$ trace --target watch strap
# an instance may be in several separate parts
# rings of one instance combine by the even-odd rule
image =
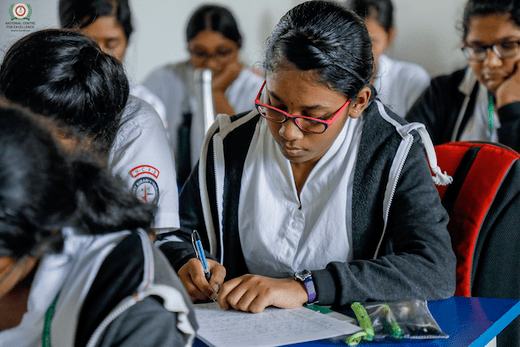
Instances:
[[[312,273],[308,270],[304,270],[300,272],[296,272],[294,275],[295,280],[297,280],[303,283],[308,295],[308,300],[306,304],[312,304],[317,302],[317,297],[315,288],[314,283],[312,277]]]

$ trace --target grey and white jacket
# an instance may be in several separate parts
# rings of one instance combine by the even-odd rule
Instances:
[[[39,265],[29,296],[28,310],[19,326],[0,333],[0,346],[14,345],[22,347],[41,347],[47,311],[54,300],[54,312],[50,321],[50,346],[87,346],[91,347],[126,346],[192,346],[197,328],[192,305],[183,287],[165,257],[150,241],[147,234],[142,231],[124,231],[100,235],[78,235],[70,227],[63,231],[65,238],[63,253],[46,256]]]
[[[340,306],[356,301],[379,300],[395,300],[409,298],[432,300],[445,298],[453,295],[455,288],[455,258],[447,228],[448,216],[442,205],[433,181],[439,184],[448,184],[450,178],[442,173],[437,166],[434,149],[423,125],[416,123],[408,123],[385,107],[378,101],[373,101],[365,111],[365,121],[355,166],[352,202],[352,232],[353,262],[330,262],[325,269],[311,271],[320,304]],[[227,280],[248,273],[240,244],[238,226],[238,207],[243,166],[257,123],[264,120],[256,111],[235,116],[219,116],[206,136],[200,161],[188,180],[180,196],[181,229],[175,232],[174,237],[184,242],[161,242],[161,248],[176,270],[194,256],[189,237],[194,228],[200,232],[208,257],[217,260],[227,268]],[[427,155],[434,175],[433,179],[426,159]]]

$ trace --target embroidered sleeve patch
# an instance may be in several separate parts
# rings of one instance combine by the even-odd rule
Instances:
[[[157,179],[159,175],[160,171],[155,168],[151,166],[147,165],[142,165],[132,169],[130,172],[131,178],[135,178],[143,174],[149,174],[153,176]]]
[[[159,199],[159,188],[156,182],[152,178],[144,177],[135,181],[132,187],[133,192],[137,198],[149,203],[157,203]]]

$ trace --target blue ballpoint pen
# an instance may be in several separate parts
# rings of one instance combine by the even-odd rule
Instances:
[[[193,230],[192,237],[192,244],[197,257],[201,262],[203,266],[204,274],[205,272],[205,277],[208,282],[211,277],[211,275],[207,262],[205,254],[199,234],[197,230]]]

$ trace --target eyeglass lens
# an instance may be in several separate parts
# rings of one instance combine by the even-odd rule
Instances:
[[[520,47],[520,41],[512,41],[510,42],[504,42],[496,43],[490,46],[485,46],[469,45],[464,47],[463,51],[467,58],[471,60],[481,61],[485,60],[488,54],[488,49],[492,48],[495,54],[500,58],[507,58],[515,56],[518,52]]]
[[[327,126],[325,124],[314,121],[304,118],[295,118],[295,121],[299,128],[305,131],[316,133],[322,133],[326,130]],[[262,116],[269,120],[278,123],[284,123],[287,117],[282,113],[270,108],[262,106],[257,106],[258,110]]]

